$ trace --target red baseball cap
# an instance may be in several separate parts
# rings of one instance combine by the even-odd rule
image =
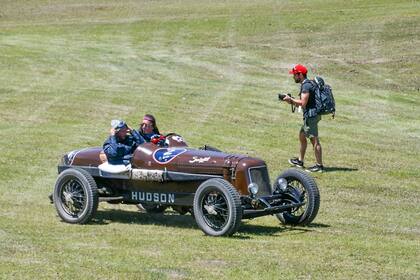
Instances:
[[[289,71],[289,74],[296,74],[298,73],[307,74],[307,72],[308,72],[306,67],[300,64],[298,64],[294,66],[292,70]]]

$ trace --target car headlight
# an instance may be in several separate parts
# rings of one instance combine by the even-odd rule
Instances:
[[[288,184],[287,180],[284,178],[279,178],[277,181],[279,191],[283,192],[286,191]]]
[[[251,195],[252,196],[254,196],[258,193],[259,187],[256,183],[250,183],[248,186],[248,190]]]

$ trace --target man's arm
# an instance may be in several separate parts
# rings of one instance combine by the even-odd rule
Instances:
[[[139,145],[142,144],[146,142],[142,135],[137,131],[134,129],[132,129],[131,132],[132,135],[134,140],[138,146]]]
[[[104,152],[108,158],[113,158],[125,156],[123,155],[127,153],[126,151],[128,147],[127,146],[117,142],[116,137],[113,135],[111,135],[104,144],[103,147]]]
[[[296,99],[291,97],[287,95],[284,97],[283,101],[288,102],[286,103],[292,104],[296,106],[300,106],[303,108],[305,108],[308,102],[309,98],[309,92],[302,92],[301,95],[301,99]]]

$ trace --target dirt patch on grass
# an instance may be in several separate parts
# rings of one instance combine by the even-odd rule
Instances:
[[[221,260],[200,260],[196,262],[197,265],[205,267],[221,267],[228,266],[228,262]]]
[[[162,274],[166,276],[170,279],[183,279],[187,277],[187,274],[184,272],[179,270],[171,269],[166,269],[159,268],[155,269],[151,269],[150,271],[155,273]]]

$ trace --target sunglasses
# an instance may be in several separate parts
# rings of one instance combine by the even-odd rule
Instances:
[[[153,124],[141,123],[140,126],[143,127],[153,127]]]

